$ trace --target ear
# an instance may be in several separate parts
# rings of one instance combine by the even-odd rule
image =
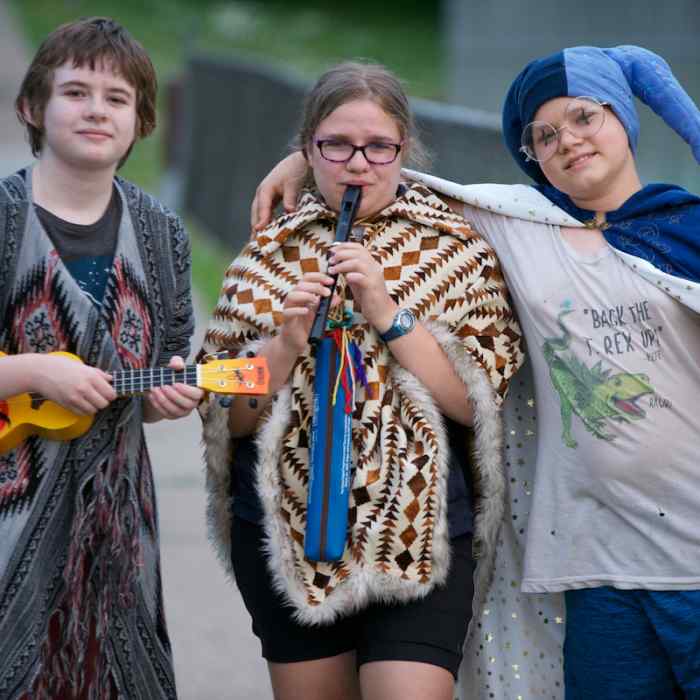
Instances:
[[[26,98],[23,98],[20,103],[20,112],[23,120],[28,124],[40,130],[44,127],[43,126],[33,113]]]

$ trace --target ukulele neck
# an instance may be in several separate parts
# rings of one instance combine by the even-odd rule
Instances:
[[[176,370],[168,367],[115,371],[111,373],[113,378],[112,383],[118,396],[125,396],[142,393],[152,388],[169,385],[177,383],[194,386],[198,386],[198,365],[188,365],[182,370]]]

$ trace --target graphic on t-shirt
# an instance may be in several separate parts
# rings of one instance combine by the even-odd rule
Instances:
[[[606,431],[606,422],[611,420],[632,422],[646,417],[646,412],[636,404],[641,398],[654,392],[646,374],[620,373],[612,374],[612,369],[603,369],[601,360],[590,368],[569,351],[571,335],[563,322],[564,317],[574,310],[567,308],[559,313],[557,322],[562,331],[561,337],[546,338],[543,347],[544,357],[549,367],[552,383],[560,398],[562,425],[562,439],[567,447],[576,448],[578,444],[571,434],[572,418],[574,413],[581,419],[588,431],[598,438],[610,441],[616,436]]]

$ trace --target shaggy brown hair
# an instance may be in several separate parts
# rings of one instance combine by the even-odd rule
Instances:
[[[30,146],[34,156],[39,156],[43,145],[44,133],[43,125],[45,108],[51,96],[55,70],[71,61],[74,68],[80,68],[86,65],[93,71],[96,65],[106,65],[133,87],[136,93],[136,140],[150,135],[156,126],[156,108],[157,78],[152,62],[143,47],[119,24],[110,18],[92,17],[61,25],[46,38],[38,50],[22,82],[15,104],[17,116],[27,130]],[[123,165],[131,151],[131,146],[117,166]],[[27,118],[27,114],[31,116],[31,123]]]

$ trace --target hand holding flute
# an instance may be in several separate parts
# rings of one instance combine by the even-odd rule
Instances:
[[[359,209],[362,190],[357,186],[348,186],[342,199],[336,228],[335,243],[344,243],[348,240],[356,214]],[[308,340],[312,344],[316,344],[321,338],[325,329],[339,270],[335,273],[331,272],[332,284],[329,295],[323,297],[320,301]]]

